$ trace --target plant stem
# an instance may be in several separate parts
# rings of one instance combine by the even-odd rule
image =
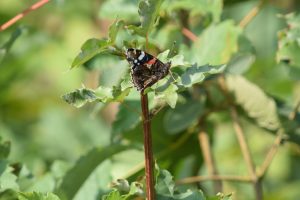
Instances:
[[[252,159],[250,151],[245,137],[244,132],[239,121],[237,113],[235,106],[231,106],[230,111],[231,116],[233,121],[233,125],[235,130],[236,135],[240,145],[244,159],[248,168],[249,173],[252,178],[257,200],[261,200],[263,199],[263,195],[262,188],[261,179],[258,179],[256,172],[254,163]]]
[[[256,6],[252,8],[240,22],[239,25],[241,28],[245,28],[253,19],[259,12],[265,3],[265,0],[261,0]]]
[[[14,17],[2,25],[0,27],[0,31],[2,31],[6,29],[28,14],[33,11],[41,7],[50,1],[51,0],[41,0],[39,1],[28,8],[21,13],[18,14]]]
[[[198,182],[209,181],[213,180],[228,181],[234,181],[239,182],[250,183],[252,182],[252,178],[249,176],[245,176],[227,175],[210,175],[206,176],[199,176],[189,177],[176,181],[176,184],[180,185],[181,184],[188,184]]]
[[[263,178],[263,177],[266,173],[277,152],[279,147],[281,144],[283,140],[283,135],[280,130],[277,134],[277,136],[273,144],[269,150],[262,165],[261,166],[259,172],[258,170],[258,174],[259,178]]]
[[[154,172],[153,168],[154,164],[153,159],[152,142],[151,127],[151,122],[149,114],[148,102],[148,98],[147,94],[144,94],[144,91],[141,91],[141,103],[142,111],[143,119],[142,117],[143,122],[144,142],[145,163],[146,186],[146,188],[147,200],[155,200],[154,179]]]
[[[214,160],[211,150],[211,148],[208,135],[206,131],[202,130],[200,130],[200,132],[198,134],[198,138],[203,155],[204,159],[208,172],[209,175],[212,176],[218,175],[218,173]],[[217,193],[222,191],[222,184],[221,180],[215,180],[214,185],[214,192]]]
[[[239,119],[237,112],[236,107],[232,100],[230,95],[226,84],[224,75],[221,75],[218,80],[220,88],[224,95],[227,99],[231,105],[230,104],[229,110],[230,108],[230,113],[233,123],[233,127],[241,149],[244,159],[248,168],[249,173],[252,180],[252,181],[256,196],[256,200],[263,200],[263,196],[262,179],[258,177],[253,160],[252,159],[250,151],[246,140],[245,135],[240,122]]]

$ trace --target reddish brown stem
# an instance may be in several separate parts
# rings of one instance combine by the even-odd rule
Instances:
[[[145,163],[146,184],[146,189],[147,199],[150,200],[155,200],[154,179],[154,172],[153,168],[154,164],[153,159],[152,142],[151,127],[151,122],[149,114],[148,103],[148,97],[142,90],[141,95],[141,103],[142,111],[143,119],[142,117],[143,122],[144,142]]]
[[[2,25],[0,27],[0,31],[2,31],[6,29],[28,14],[33,11],[41,7],[50,1],[51,0],[41,0],[39,1],[28,8],[21,13],[18,14],[14,17]]]
[[[198,38],[195,34],[188,29],[186,28],[182,28],[182,31],[183,35],[184,35],[191,40],[191,41],[196,42]]]

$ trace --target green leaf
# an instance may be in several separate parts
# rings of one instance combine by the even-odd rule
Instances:
[[[93,38],[86,41],[81,48],[81,52],[77,55],[73,62],[71,66],[71,68],[77,67],[83,64],[98,54],[107,51],[107,50],[110,45],[110,44],[107,40],[103,39],[101,40],[94,38]]]
[[[175,183],[171,174],[166,170],[162,170],[156,167],[157,174],[156,176],[156,180],[155,189],[157,194],[160,195],[166,196],[170,196],[172,197],[174,193],[175,187]]]
[[[9,141],[4,141],[3,143],[1,136],[0,137],[0,160],[6,159],[8,156],[9,155],[11,146]]]
[[[188,127],[193,123],[196,122],[200,115],[203,113],[204,109],[203,103],[199,101],[195,101],[190,99],[183,103],[178,104],[175,108],[176,109],[169,109],[166,114],[165,114],[163,123],[166,131],[171,134],[176,134],[180,132]]]
[[[98,100],[105,103],[115,101],[120,102],[124,100],[124,99],[129,93],[131,89],[132,88],[124,88],[124,90],[121,89],[121,86],[114,86],[111,88],[99,86],[95,91],[95,95],[97,96],[97,100]]]
[[[10,189],[6,190],[2,191],[4,192],[0,192],[0,199],[3,200],[19,200],[18,195],[19,194],[15,191]]]
[[[236,101],[246,112],[251,118],[255,119],[260,126],[270,130],[278,130],[281,126],[278,118],[276,105],[274,100],[269,97],[264,93],[262,89],[247,80],[241,76],[235,75],[226,75],[226,81],[229,91],[233,93]]]
[[[109,32],[108,33],[109,37],[109,41],[107,41],[111,44],[114,44],[119,30],[122,28],[123,28],[124,24],[124,21],[120,20],[116,20],[109,28]]]
[[[151,31],[154,28],[158,21],[159,16],[159,12],[162,2],[162,0],[141,0],[139,3],[139,8],[138,12],[140,16],[141,25],[139,27],[133,26],[128,26],[129,31],[130,30],[133,30],[135,33],[140,35],[144,37],[146,37]]]
[[[19,189],[19,185],[17,183],[17,177],[13,172],[14,169],[9,165],[7,161],[3,160],[1,161],[0,162],[0,191],[2,191],[6,189],[12,189],[17,190]]]
[[[227,65],[226,70],[228,72],[232,74],[242,74],[246,72],[254,62],[255,61],[255,57],[253,54],[249,53],[245,53],[241,54],[238,54],[233,57]]]
[[[187,70],[182,74],[178,83],[179,84],[184,86],[185,87],[190,87],[194,84],[202,82],[205,78],[206,75],[216,74],[221,72],[225,69],[226,65],[216,66],[207,65],[201,66],[194,65],[185,69]]]
[[[104,19],[109,19],[113,20],[117,18],[123,19],[127,21],[132,21],[136,22],[139,16],[138,15],[138,0],[107,0],[103,2],[99,11],[99,16]]]
[[[118,190],[114,190],[112,191],[108,194],[103,196],[102,199],[103,200],[120,200],[124,199],[122,198],[120,192]]]
[[[216,25],[212,25],[203,31],[198,40],[194,44],[193,42],[192,50],[195,61],[200,65],[203,65],[208,63],[214,65],[218,65],[223,64],[228,62],[233,54],[238,51],[238,39],[241,32],[241,28],[235,25],[233,21],[228,20]]]
[[[180,194],[174,195],[174,200],[206,200],[205,196],[203,195],[202,191],[198,190],[188,190],[185,192]]]
[[[28,193],[21,193],[19,194],[19,198],[17,199],[22,200],[60,200],[57,196],[51,193],[46,193],[46,194],[35,192],[32,192]]]
[[[77,89],[74,91],[70,93],[66,94],[62,96],[63,100],[67,102],[67,103],[72,105],[78,108],[83,106],[84,105],[88,102],[92,102],[96,100],[97,100],[97,96],[96,96],[94,91],[93,91],[89,89],[84,88],[80,89]]]
[[[191,16],[193,17],[193,16],[198,14],[203,15],[211,14],[214,22],[219,22],[222,11],[223,2],[220,0],[200,0],[194,1],[196,0],[168,0],[170,1],[165,1],[165,3],[164,7],[170,12],[183,9],[188,10]]]
[[[112,88],[99,86],[95,91],[94,91],[90,89],[83,88],[81,89],[77,89],[74,91],[70,93],[66,94],[62,96],[63,100],[72,105],[78,108],[83,106],[84,105],[89,102],[90,103],[95,101],[99,101],[105,103],[111,102],[114,101],[119,102],[123,101],[125,97],[130,93],[131,88],[124,88],[124,90],[121,89],[121,86],[113,86]]]
[[[0,47],[0,64],[4,58],[11,48],[12,46],[15,42],[21,35],[24,32],[24,28],[22,27],[18,27],[11,35],[8,41]]]
[[[60,198],[65,199],[72,199],[83,184],[85,181],[98,165],[108,158],[109,158],[113,155],[125,150],[129,148],[130,147],[118,144],[114,144],[103,148],[95,148],[93,149],[84,156],[80,158],[74,166],[74,167],[70,169],[64,177],[59,187],[56,191],[55,193],[59,195]]]
[[[167,103],[171,108],[175,108],[177,102],[178,96],[177,92],[178,88],[175,84],[169,84],[169,86],[161,92],[158,90],[157,92],[156,99],[160,100],[158,101],[163,101]]]
[[[277,54],[277,61],[282,61],[286,62],[292,66],[297,66],[299,69],[300,65],[300,55],[299,57],[300,51],[300,14],[296,15],[293,13],[291,14],[285,15],[283,18],[287,21],[288,27],[285,29],[279,32],[279,46]]]
[[[126,133],[127,131],[131,130],[136,127],[141,120],[141,115],[140,117],[141,110],[140,101],[125,100],[122,104],[119,105],[119,110],[116,117],[115,121],[113,122],[112,129],[112,138],[120,138],[122,134]]]

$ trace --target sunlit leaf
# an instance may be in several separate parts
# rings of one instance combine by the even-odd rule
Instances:
[[[102,52],[106,51],[110,44],[107,40],[103,39],[101,40],[94,38],[86,41],[81,48],[81,52],[77,55],[73,62],[71,66],[71,68],[80,66],[98,54]]]
[[[162,91],[163,92],[157,91],[157,93],[156,98],[160,100],[161,101],[165,101],[171,108],[175,108],[178,97],[178,96],[177,92],[178,88],[175,84],[170,84],[167,88]]]
[[[114,190],[112,191],[108,194],[102,197],[102,200],[120,200],[124,199],[122,198],[120,192],[118,190]]]
[[[139,27],[133,26],[128,26],[128,29],[132,30],[136,33],[142,36],[146,37],[147,33],[148,35],[154,27],[158,21],[159,17],[159,12],[162,2],[162,0],[141,0],[139,3],[139,8],[138,12],[140,16],[141,25]]]
[[[94,91],[93,91],[89,89],[84,88],[80,89],[77,89],[74,91],[70,93],[66,94],[62,96],[63,100],[72,105],[78,108],[83,106],[84,105],[88,102],[92,102],[96,100],[97,100],[97,96],[96,96]]]
[[[123,100],[129,93],[131,89],[132,88],[124,88],[124,90],[121,89],[121,86],[113,86],[112,88],[108,87],[104,87],[100,86],[96,90],[86,89],[87,88],[77,89],[70,93],[63,95],[62,98],[68,103],[78,108],[83,106],[84,105],[89,102],[93,102],[98,101],[105,103],[113,101],[117,101],[118,102],[123,101]]]
[[[222,72],[225,68],[226,67],[225,65],[217,66],[206,65],[202,66],[197,66],[196,64],[189,67],[188,67],[184,73],[180,76],[180,79],[179,84],[184,86],[185,87],[189,87],[193,85],[194,84],[202,82],[205,79],[206,75],[215,74]]]
[[[218,65],[227,63],[230,59],[233,54],[238,51],[238,39],[241,32],[241,28],[235,25],[233,21],[225,21],[216,25],[212,25],[203,31],[198,40],[193,44],[192,51],[194,56],[194,60],[200,65],[209,64],[214,65]]]

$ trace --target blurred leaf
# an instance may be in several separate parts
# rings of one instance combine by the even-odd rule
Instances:
[[[70,169],[64,177],[59,187],[56,191],[57,194],[62,198],[72,199],[83,184],[89,176],[95,169],[97,166],[105,160],[109,158],[113,155],[125,150],[129,148],[130,147],[118,144],[114,144],[103,148],[95,148],[93,149],[84,156],[80,158],[74,166],[74,167]]]
[[[60,200],[57,196],[51,193],[46,193],[46,194],[35,192],[32,192],[28,193],[20,193],[19,198],[19,200]]]
[[[115,43],[118,32],[122,27],[123,29],[124,23],[125,22],[121,20],[117,20],[109,27],[109,31],[108,33],[109,37],[109,41],[107,41],[111,44],[114,44]]]
[[[127,21],[133,21],[137,19],[138,19],[138,0],[106,0],[102,5],[99,11],[99,16],[104,19],[111,19],[113,20],[117,18],[126,20]]]
[[[159,18],[159,12],[162,2],[162,0],[140,0],[139,4],[139,8],[138,12],[140,16],[141,26],[137,27],[132,25],[128,26],[128,29],[132,30],[137,34],[142,35],[140,36],[146,37],[151,31],[157,23]]]
[[[4,44],[0,47],[0,63],[1,63],[8,52],[12,46],[15,41],[16,41],[18,37],[19,38],[24,30],[24,28],[20,27],[18,27],[11,35],[9,40]]]
[[[10,152],[11,146],[9,141],[2,141],[1,135],[0,137],[0,160],[3,160],[7,158]]]
[[[141,120],[141,115],[140,117],[141,110],[140,101],[138,101],[126,100],[119,105],[119,110],[116,117],[115,121],[113,122],[112,129],[112,138],[119,137],[126,132],[136,127]]]
[[[191,0],[170,0],[165,2],[165,6],[166,8],[169,12],[182,9],[186,10],[191,13],[189,14],[192,16],[199,14],[202,15],[211,14],[213,17],[213,21],[217,23],[220,19],[220,15],[221,17],[223,3],[222,0],[197,0],[199,1]]]
[[[288,27],[285,29],[279,32],[279,46],[277,54],[277,61],[281,61],[286,62],[292,66],[295,66],[300,67],[300,19],[300,15],[296,15],[294,13],[286,15],[283,18],[287,21]]]
[[[196,122],[199,117],[203,112],[204,108],[203,105],[200,101],[188,100],[186,102],[178,104],[175,108],[176,109],[169,109],[165,115],[164,118],[164,127],[167,132],[171,134],[176,134],[184,130],[188,127],[193,123]]]
[[[11,189],[18,190],[19,188],[19,187],[16,181],[17,181],[17,177],[13,172],[13,168],[9,165],[7,161],[3,160],[1,161],[0,162],[0,191],[3,191],[7,189]]]
[[[236,102],[243,108],[250,117],[255,119],[260,126],[270,130],[276,130],[280,128],[280,123],[278,118],[276,105],[274,100],[268,97],[261,88],[250,82],[241,76],[233,75],[226,75],[226,81],[229,91],[233,93],[235,97]]]
[[[84,105],[88,102],[92,102],[96,100],[97,100],[97,96],[96,96],[94,91],[93,91],[89,89],[84,88],[80,89],[77,89],[74,91],[70,93],[66,94],[62,96],[63,100],[67,102],[67,103],[72,105],[78,108],[83,106]]]
[[[122,56],[122,53],[117,51],[113,46],[113,45],[115,41],[119,30],[123,27],[124,23],[123,21],[116,20],[109,28],[109,38],[107,39],[99,39],[93,38],[88,40],[83,44],[81,48],[81,52],[77,55],[73,62],[71,66],[71,68],[77,67],[83,64],[98,54],[102,53],[107,52],[121,56]]]
[[[253,54],[249,53],[244,53],[246,54],[238,54],[233,57],[227,65],[226,70],[228,72],[232,74],[242,74],[246,72],[254,62],[255,61],[255,57]]]
[[[19,200],[18,196],[19,196],[17,192],[13,190],[9,189],[7,190],[6,190],[2,192],[0,192],[0,199],[3,200]]]
[[[238,39],[241,32],[241,28],[235,25],[233,21],[226,20],[219,24],[215,25],[214,24],[205,29],[197,41],[193,43],[192,50],[194,57],[195,61],[200,65],[208,64],[217,65],[223,64],[228,62],[233,54],[233,53],[237,52],[238,48]]]
[[[190,67],[186,68],[186,70],[180,77],[180,79],[179,84],[184,86],[185,87],[190,87],[194,84],[199,83],[203,81],[206,75],[216,74],[222,72],[225,68],[226,67],[225,65],[217,66],[206,65],[202,66],[198,66],[195,64]]]

